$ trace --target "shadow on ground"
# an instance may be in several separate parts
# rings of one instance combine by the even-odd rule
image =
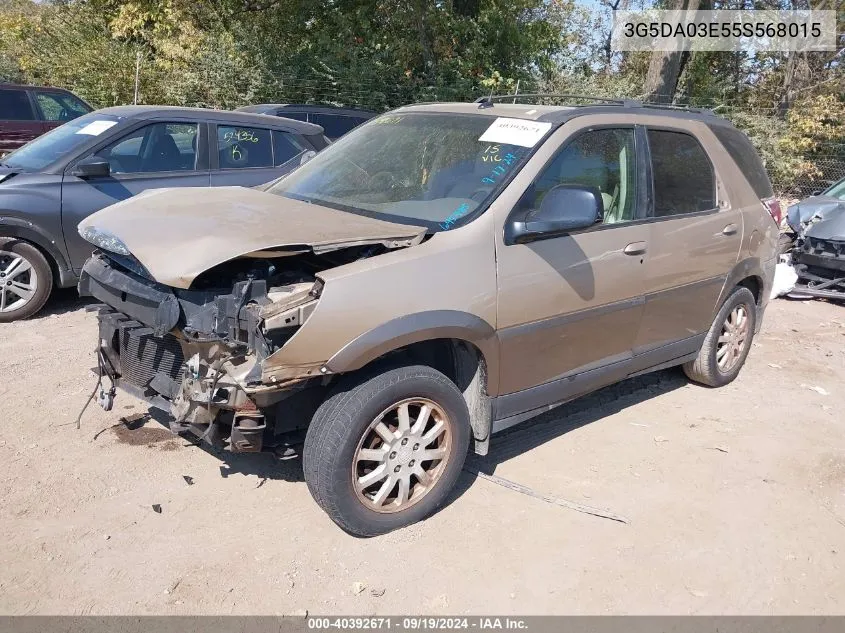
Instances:
[[[281,460],[271,453],[235,453],[225,450],[217,449],[189,434],[178,436],[171,433],[167,414],[155,408],[150,408],[146,413],[126,416],[110,428],[120,442],[131,445],[144,445],[151,447],[160,443],[161,450],[168,450],[168,442],[182,442],[182,446],[192,446],[202,450],[221,462],[219,466],[221,477],[226,478],[237,475],[258,478],[256,488],[263,486],[268,480],[278,480],[292,482],[304,482],[301,459]],[[103,429],[98,435],[109,429]]]
[[[567,433],[655,397],[685,386],[689,382],[679,368],[673,368],[628,379],[567,403],[492,437],[488,455],[482,457],[470,455],[464,468],[464,472],[446,504],[451,503],[465,493],[474,484],[479,472],[492,475],[499,464],[514,458]]]
[[[470,455],[458,483],[444,505],[449,505],[465,493],[473,484],[480,473],[492,475],[500,464],[528,452],[544,443],[562,436],[571,431],[658,396],[685,386],[688,382],[678,367],[626,380],[560,406],[497,435],[492,440],[489,455],[482,457]],[[181,440],[204,451],[219,461],[221,477],[226,478],[237,475],[257,478],[257,488],[272,480],[304,482],[301,458],[281,460],[271,453],[239,454],[217,449],[190,436],[182,436]],[[111,427],[121,442],[132,444],[146,444],[167,438],[176,439],[170,434],[167,414],[151,407],[147,413],[123,418],[121,422]]]
[[[97,303],[93,297],[80,297],[75,287],[71,288],[64,288],[54,289],[47,302],[41,310],[27,320],[35,321],[39,319],[63,314],[81,309],[90,304]]]

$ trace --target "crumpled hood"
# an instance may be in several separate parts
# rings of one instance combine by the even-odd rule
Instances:
[[[805,225],[812,224],[816,222],[830,219],[837,215],[845,215],[845,201],[829,196],[811,196],[811,197],[789,206],[787,210],[787,222],[795,233],[801,233]]]
[[[79,230],[91,227],[110,233],[122,241],[133,255],[159,283],[178,288],[188,288],[197,276],[215,266],[230,260],[264,251],[301,252],[305,251],[324,252],[350,246],[381,243],[389,247],[407,246],[420,242],[425,234],[426,228],[383,221],[242,187],[219,187],[215,188],[183,188],[150,190],[101,210],[82,221]]]

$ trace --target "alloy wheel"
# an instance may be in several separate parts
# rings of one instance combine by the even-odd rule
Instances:
[[[739,304],[731,310],[724,321],[717,345],[716,359],[719,370],[723,373],[728,373],[732,371],[742,356],[749,333],[748,307],[744,304]]]
[[[24,257],[16,253],[0,250],[0,312],[9,312],[21,309],[35,297],[38,286],[38,278],[31,262]]]
[[[452,422],[441,407],[426,398],[409,398],[393,404],[376,417],[364,432],[355,451],[352,467],[353,484],[357,497],[368,509],[381,513],[399,512],[415,504],[435,487],[443,474],[451,452],[452,436]]]

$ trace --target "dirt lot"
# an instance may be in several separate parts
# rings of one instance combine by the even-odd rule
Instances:
[[[376,539],[358,540],[338,530],[309,498],[298,461],[277,462],[268,456],[216,456],[173,436],[155,421],[126,426],[118,420],[147,411],[142,403],[122,394],[110,414],[92,406],[78,431],[72,423],[91,389],[95,320],[69,291],[52,300],[44,316],[0,328],[0,542],[0,612],[18,614],[119,614],[464,613],[845,613],[845,308],[818,302],[774,301],[742,375],[729,387],[714,391],[689,384],[677,370],[631,380],[551,412],[500,438],[481,467],[543,494],[609,509],[630,519],[626,524],[582,514],[465,474],[451,504],[425,523]]]

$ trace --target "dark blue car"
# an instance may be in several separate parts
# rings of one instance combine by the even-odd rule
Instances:
[[[91,253],[91,245],[76,233],[80,220],[100,209],[154,187],[256,186],[277,178],[329,143],[319,125],[261,114],[158,106],[123,106],[99,110],[70,121],[0,159],[0,323],[28,317],[43,307],[53,287],[75,286],[82,266]]]

